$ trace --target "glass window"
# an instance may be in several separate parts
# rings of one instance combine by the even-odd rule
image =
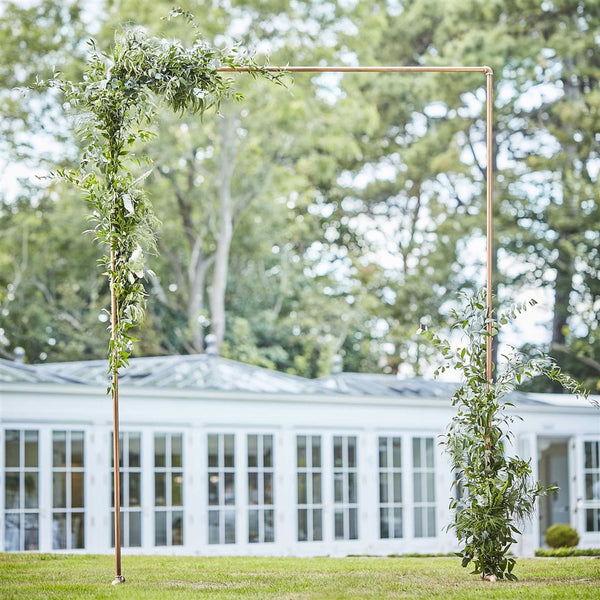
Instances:
[[[378,444],[379,468],[379,516],[380,522],[379,533],[380,539],[397,538],[403,538],[403,511],[402,488],[402,470],[401,447],[402,441],[400,437],[379,437]]]
[[[53,467],[66,467],[67,461],[67,431],[55,431],[53,434]]]
[[[25,449],[25,467],[34,468],[38,469],[38,431],[26,430],[24,431]]]
[[[21,452],[20,441],[22,432],[17,430],[5,430],[5,468],[15,468],[19,469],[21,466]]]
[[[234,454],[234,435],[224,435],[222,439],[223,439],[224,457],[224,466],[228,468],[233,468],[235,465]]]
[[[67,549],[84,548],[85,543],[84,526],[84,504],[85,500],[84,485],[84,431],[52,431],[53,460],[53,549]]]
[[[413,489],[414,511],[414,537],[436,537],[435,475],[434,438],[430,437],[422,438],[413,438],[412,442],[413,458]]]
[[[155,533],[154,540],[155,546],[169,546],[182,545],[184,533],[183,524],[184,515],[183,508],[183,459],[182,455],[183,441],[183,433],[154,433],[154,515]]]
[[[120,466],[121,535],[121,547],[140,547],[142,543],[141,516],[142,494],[141,447],[141,432],[121,432],[119,438],[120,442],[119,455],[121,459]],[[111,545],[115,545],[114,530],[114,478],[113,459],[114,453],[112,435],[111,438],[111,507]]]
[[[183,435],[175,435],[171,437],[171,465],[173,468],[178,467],[178,468],[183,466]]]
[[[236,503],[235,480],[235,436],[231,434],[207,434],[207,445],[208,469],[207,475],[208,481],[208,540],[209,544],[221,544],[236,543],[236,522],[235,507]]]
[[[155,468],[166,467],[166,442],[167,434],[154,434],[154,464]]]
[[[20,500],[21,496],[21,483],[20,485],[21,478],[19,472],[5,472],[5,509],[19,509],[21,504]]]
[[[584,441],[584,452],[585,456],[584,467],[585,497],[585,501],[596,501],[600,502],[600,442],[592,441]]]
[[[306,452],[307,436],[297,436],[297,442],[296,446],[297,452],[297,468],[305,468],[307,464],[306,456]]]
[[[357,436],[334,436],[333,441],[334,465],[333,479],[334,487],[334,529],[335,539],[358,539],[358,490],[357,467]]]
[[[73,431],[75,432],[71,432],[70,449],[71,453],[70,458],[72,468],[84,467],[84,433],[81,431],[77,432]]]
[[[219,467],[219,436],[212,434],[208,436],[208,467]]]
[[[584,442],[585,468],[587,470],[600,468],[600,443],[591,441]]]
[[[10,429],[4,431],[4,551],[15,551],[38,550],[39,546],[39,435],[37,430],[24,430]]]
[[[586,504],[585,513],[585,526],[586,532],[594,533],[600,531],[600,441],[584,441],[584,499]]]
[[[586,509],[586,532],[600,532],[600,509],[595,508],[593,509]]]
[[[247,438],[247,466],[248,488],[248,542],[255,543],[275,542],[274,524],[274,497],[273,484],[274,480],[273,461],[273,435],[259,435],[249,434]]]
[[[322,519],[323,503],[322,499],[321,436],[299,435],[296,438],[296,453],[297,457],[296,466],[297,496],[297,541],[323,541]]]

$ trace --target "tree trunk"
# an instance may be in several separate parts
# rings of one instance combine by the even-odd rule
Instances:
[[[556,270],[555,291],[552,330],[552,338],[550,352],[556,358],[557,351],[560,353],[558,349],[565,346],[569,315],[570,295],[573,288],[573,278],[575,269],[573,256],[563,238],[558,240],[558,258],[556,262]],[[564,391],[560,383],[552,381],[552,392],[557,393],[563,393]]]
[[[555,229],[559,235],[556,245],[558,256],[554,266],[556,270],[555,293],[553,312],[552,337],[550,352],[556,359],[559,352],[558,348],[565,345],[570,311],[570,295],[573,289],[573,280],[575,272],[575,255],[571,245],[572,237],[579,232],[581,215],[579,209],[580,200],[576,186],[570,185],[573,167],[577,160],[577,150],[573,143],[565,143],[562,149],[564,160],[561,177],[562,191],[561,221],[556,224]],[[578,102],[581,96],[579,88],[567,77],[562,79],[566,98],[572,103]],[[571,123],[562,124],[567,133],[568,139],[572,141],[574,132]],[[563,388],[559,383],[552,381],[552,389],[553,393],[564,393]],[[569,72],[575,71],[575,61],[571,58],[566,61]]]
[[[202,316],[204,308],[204,293],[206,282],[206,274],[209,267],[212,263],[214,257],[204,257],[199,249],[200,241],[198,238],[191,254],[190,263],[188,270],[188,279],[189,291],[187,311],[188,326],[190,331],[191,349],[195,352],[201,353],[204,349],[204,326]]]
[[[216,349],[218,353],[223,343],[225,332],[225,296],[228,272],[229,257],[233,231],[233,207],[231,187],[236,154],[236,137],[237,119],[233,111],[223,116],[221,123],[220,134],[221,149],[219,159],[218,187],[219,203],[219,230],[217,238],[212,282],[210,287],[209,294],[211,317],[211,331],[216,337]]]

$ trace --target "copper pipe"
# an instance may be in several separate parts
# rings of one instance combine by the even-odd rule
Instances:
[[[113,416],[113,469],[115,522],[114,523],[115,545],[115,578],[112,583],[117,584],[124,582],[124,578],[121,571],[121,531],[120,500],[120,461],[119,406],[118,383],[118,370],[114,367],[116,356],[118,349],[116,341],[117,321],[117,301],[114,280],[116,267],[115,266],[115,252],[111,249],[110,262],[111,317],[111,330],[113,361],[112,384]]]
[[[493,74],[491,70],[486,73],[486,134],[487,156],[486,183],[486,200],[487,222],[486,229],[487,251],[487,285],[486,289],[487,305],[486,309],[488,321],[487,325],[486,356],[486,379],[491,384],[493,377],[492,351],[493,343],[492,333],[493,303],[493,291],[492,280],[493,274],[492,270],[493,264],[493,205],[492,201],[493,181],[493,137],[492,133],[493,125],[492,119],[493,103]]]
[[[402,73],[412,73],[435,72],[444,73],[465,72],[479,72],[489,74],[492,72],[490,67],[486,66],[338,66],[275,66],[269,65],[261,67],[243,66],[238,67],[224,66],[219,68],[218,71],[223,72],[248,72],[252,71],[265,70],[269,72],[296,72],[319,73],[323,72],[350,73],[358,73],[362,72],[369,73],[379,72]]]
[[[492,183],[493,179],[492,148],[492,79],[493,73],[490,67],[484,66],[355,66],[299,66],[233,67],[225,66],[217,70],[223,72],[246,72],[258,70],[265,70],[269,72],[344,73],[424,73],[428,72],[445,73],[485,73],[487,77],[486,123],[487,135],[487,165],[486,188],[487,223],[487,309],[488,319],[492,314]],[[115,524],[115,563],[116,573],[113,584],[121,583],[125,581],[121,573],[121,538],[120,493],[118,378],[118,370],[114,369],[112,373],[113,413],[113,449]],[[113,352],[117,352],[116,338],[117,318],[117,308],[116,295],[114,287],[115,255],[111,249],[110,263],[111,311],[111,324]],[[486,348],[486,376],[490,383],[492,378],[492,352],[491,323],[488,323],[488,336]]]

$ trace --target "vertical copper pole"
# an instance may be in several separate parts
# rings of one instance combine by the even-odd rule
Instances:
[[[493,81],[493,73],[490,68],[486,73],[487,79],[486,102],[486,135],[487,149],[486,190],[487,224],[486,230],[487,248],[487,319],[491,320],[493,313],[493,299],[492,273],[493,259],[492,216],[493,205],[492,200],[493,178],[493,137],[492,133]],[[486,342],[486,377],[489,383],[492,381],[493,375],[492,352],[492,324],[490,320],[487,324],[487,330],[488,334]]]
[[[121,573],[121,531],[120,500],[120,459],[119,408],[118,385],[118,370],[114,368],[116,356],[118,352],[118,347],[116,342],[117,320],[117,303],[114,279],[116,270],[115,265],[115,252],[111,249],[110,264],[111,315],[111,352],[113,353],[112,386],[113,416],[113,462],[114,502],[115,518],[114,523],[115,545],[115,577],[112,584],[119,584],[124,582],[124,578]]]

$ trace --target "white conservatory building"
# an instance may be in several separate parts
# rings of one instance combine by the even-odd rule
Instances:
[[[133,359],[122,376],[120,397],[123,544],[125,552],[150,554],[303,556],[363,554],[446,553],[457,549],[452,533],[445,532],[451,516],[448,504],[453,477],[438,441],[452,415],[453,384],[416,379],[400,380],[393,376],[342,373],[315,382],[206,355]],[[112,553],[112,405],[106,394],[106,362],[97,361],[31,366],[0,360],[0,504],[1,550]],[[569,523],[579,531],[581,547],[600,547],[600,411],[587,402],[567,395],[515,394],[511,400],[524,421],[515,421],[513,431],[520,456],[531,457],[535,477],[545,484],[558,484],[561,492],[541,501],[537,518],[527,526],[515,551],[528,556],[543,543],[544,530],[553,523]]]

